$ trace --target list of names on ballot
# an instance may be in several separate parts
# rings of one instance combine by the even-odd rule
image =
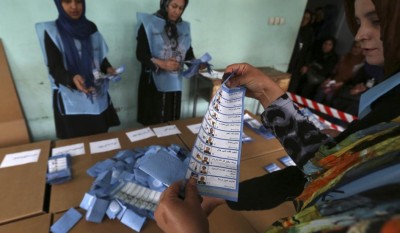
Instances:
[[[241,150],[241,139],[243,131],[243,105],[245,93],[245,88],[241,87],[229,89],[223,84],[211,101],[207,112],[202,122],[197,138],[193,147],[188,170],[186,174],[186,179],[193,177],[197,180],[198,188],[200,194],[222,198],[228,200],[237,201],[238,195],[239,173]]]

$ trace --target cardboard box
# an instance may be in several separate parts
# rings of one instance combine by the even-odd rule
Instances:
[[[104,233],[114,232],[123,233],[130,233],[136,232],[123,224],[118,220],[111,220],[106,217],[104,219],[101,223],[97,223],[89,222],[85,220],[85,211],[81,209],[75,208],[83,215],[79,222],[68,232],[71,233],[85,233],[89,232]],[[146,222],[141,231],[141,233],[163,233],[158,227],[154,221],[150,220]],[[63,216],[64,212],[54,214],[53,221],[52,225],[59,219]]]
[[[39,149],[40,149],[40,153],[38,161],[34,163],[30,163],[16,166],[0,168],[0,184],[1,188],[0,197],[0,204],[1,208],[0,215],[0,224],[9,222],[28,217],[40,214],[44,212],[45,198],[46,181],[47,163],[50,151],[50,141],[44,141],[35,143],[28,144],[0,149],[0,161],[2,161],[7,154],[11,154]]]
[[[252,129],[245,125],[244,124],[243,129],[244,133],[253,139],[254,141],[242,143],[241,160],[244,160],[257,157],[274,152],[284,150],[280,143],[276,138],[266,139],[252,130]],[[202,122],[203,118],[199,117],[195,118],[191,118],[175,121],[168,122],[169,124],[177,126],[182,133],[179,136],[181,139],[190,150],[192,149],[198,134],[194,134],[186,127],[189,125],[200,123]],[[260,118],[246,110],[245,112],[251,115],[255,120]]]
[[[0,109],[0,147],[12,146],[22,144],[29,143],[30,141],[28,130],[24,116],[11,73],[4,49],[1,40],[0,41]]]
[[[209,217],[209,225],[210,233],[257,233],[254,229],[249,223],[239,212],[230,210],[226,205],[222,205],[217,208],[213,212]],[[111,232],[128,233],[135,232],[123,224],[118,220],[110,220],[106,216],[102,222],[98,224],[86,221],[84,217],[69,231],[72,233],[84,233],[88,232],[105,233]],[[159,228],[154,220],[148,219],[144,225],[140,232],[143,233],[162,233],[161,229]],[[54,222],[58,220],[64,213],[54,214]],[[86,213],[82,210],[78,209],[83,215]]]
[[[273,223],[281,218],[293,215],[295,212],[295,210],[292,202],[285,202],[279,206],[269,210],[255,211],[240,211],[244,218],[255,228],[257,232],[264,232]],[[278,159],[288,153],[282,150],[267,154],[263,156],[249,159],[241,162],[240,176],[240,180],[242,181],[267,174],[263,167],[268,164],[272,163],[276,163],[281,169],[285,167],[280,163]]]
[[[49,211],[52,213],[57,213],[68,210],[69,208],[78,207],[84,195],[90,188],[94,179],[87,174],[86,171],[97,162],[102,161],[115,155],[120,150],[115,150],[96,154],[90,154],[89,143],[92,142],[115,138],[118,138],[121,146],[121,150],[132,149],[138,147],[144,147],[154,145],[168,146],[172,144],[176,144],[184,146],[182,142],[177,135],[174,135],[160,138],[154,137],[132,143],[127,136],[126,133],[136,129],[129,130],[118,132],[113,132],[101,134],[78,138],[55,141],[55,147],[59,147],[79,143],[85,143],[85,155],[76,156],[72,158],[72,180],[62,184],[51,186],[50,207]],[[162,124],[160,125],[151,126],[154,127],[167,126],[167,124]]]
[[[3,225],[0,226],[0,233],[25,233],[29,232],[36,233],[48,233],[50,228],[51,219],[51,215],[49,214],[45,214],[25,219],[10,223]]]
[[[282,72],[271,67],[256,67],[260,70],[265,74],[269,76],[271,79],[275,81],[282,90],[287,91],[290,82],[291,76],[291,74],[283,72]]]

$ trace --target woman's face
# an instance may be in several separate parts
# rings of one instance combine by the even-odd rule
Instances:
[[[329,40],[325,40],[327,41],[324,41],[322,45],[322,49],[323,53],[330,53],[333,49],[333,41]]]
[[[305,26],[309,24],[311,20],[311,14],[309,12],[305,12],[303,16],[302,23],[301,21],[301,26]]]
[[[73,19],[77,20],[78,19],[82,16],[83,10],[83,4],[82,0],[61,0],[62,6],[67,15]]]
[[[175,22],[180,18],[185,8],[185,0],[171,0],[167,7],[168,19]]]
[[[372,65],[378,65],[382,66],[384,63],[384,56],[383,43],[380,39],[380,21],[376,13],[374,5],[371,0],[355,0],[355,13],[356,21],[358,25],[358,30],[354,40],[360,42],[362,50],[367,62]]]

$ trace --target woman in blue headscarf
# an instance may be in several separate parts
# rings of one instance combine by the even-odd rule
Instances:
[[[85,0],[55,0],[55,4],[59,13],[59,15],[56,21],[38,23],[36,27],[44,55],[46,63],[49,69],[49,77],[52,85],[53,93],[53,107],[57,138],[69,138],[107,132],[109,127],[119,125],[120,121],[112,104],[108,91],[108,80],[95,80],[94,74],[98,74],[100,72],[108,74],[116,74],[115,69],[111,66],[106,57],[108,50],[107,46],[101,35],[98,31],[96,25],[85,17]]]
[[[185,60],[191,60],[195,58],[191,45],[190,26],[188,22],[182,20],[181,16],[188,4],[189,0],[160,0],[160,8],[156,13],[152,14],[138,13],[138,21],[142,24],[138,30],[136,55],[142,66],[138,92],[138,110],[137,121],[145,125],[155,124],[180,119],[182,84],[182,65]]]

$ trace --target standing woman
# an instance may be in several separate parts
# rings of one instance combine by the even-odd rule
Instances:
[[[191,44],[190,26],[188,22],[183,21],[181,17],[190,0],[160,0],[160,8],[156,13],[152,14],[138,13],[138,21],[142,23],[138,31],[136,55],[142,65],[142,69],[139,83],[138,98],[138,110],[137,121],[145,125],[155,124],[180,119],[182,87],[182,68],[184,60],[190,60],[195,59]]]
[[[295,199],[297,214],[274,223],[270,232],[399,232],[400,219],[399,172],[400,108],[398,107],[400,98],[400,40],[398,30],[400,23],[400,1],[388,0],[345,0],[347,15],[355,35],[355,39],[360,42],[367,62],[372,65],[384,66],[385,78],[381,82],[363,94],[361,98],[359,120],[353,122],[340,135],[330,142],[303,116],[299,112],[288,96],[271,80],[266,77],[262,72],[247,64],[237,64],[226,67],[226,72],[239,71],[236,77],[232,77],[227,83],[228,87],[247,86],[246,95],[258,99],[265,109],[261,116],[264,127],[271,128],[286,150],[298,166],[291,166],[275,172],[241,182],[239,186],[239,202],[227,202],[229,208],[237,210],[251,210],[270,209],[289,200]],[[186,187],[184,200],[179,199],[180,183],[173,184],[165,191],[155,212],[155,219],[164,232],[208,232],[208,222],[201,208],[195,183],[191,179]]]
[[[96,25],[85,17],[85,0],[54,0],[59,14],[57,21],[45,22],[36,24],[36,28],[46,63],[49,69],[49,76],[53,91],[53,107],[57,137],[62,139],[83,136],[100,133],[107,132],[109,127],[119,125],[120,121],[112,104],[108,91],[108,80],[95,81],[94,73],[100,72],[108,74],[116,74],[115,69],[111,66],[106,57],[108,52],[108,48],[100,33],[98,31]]]

